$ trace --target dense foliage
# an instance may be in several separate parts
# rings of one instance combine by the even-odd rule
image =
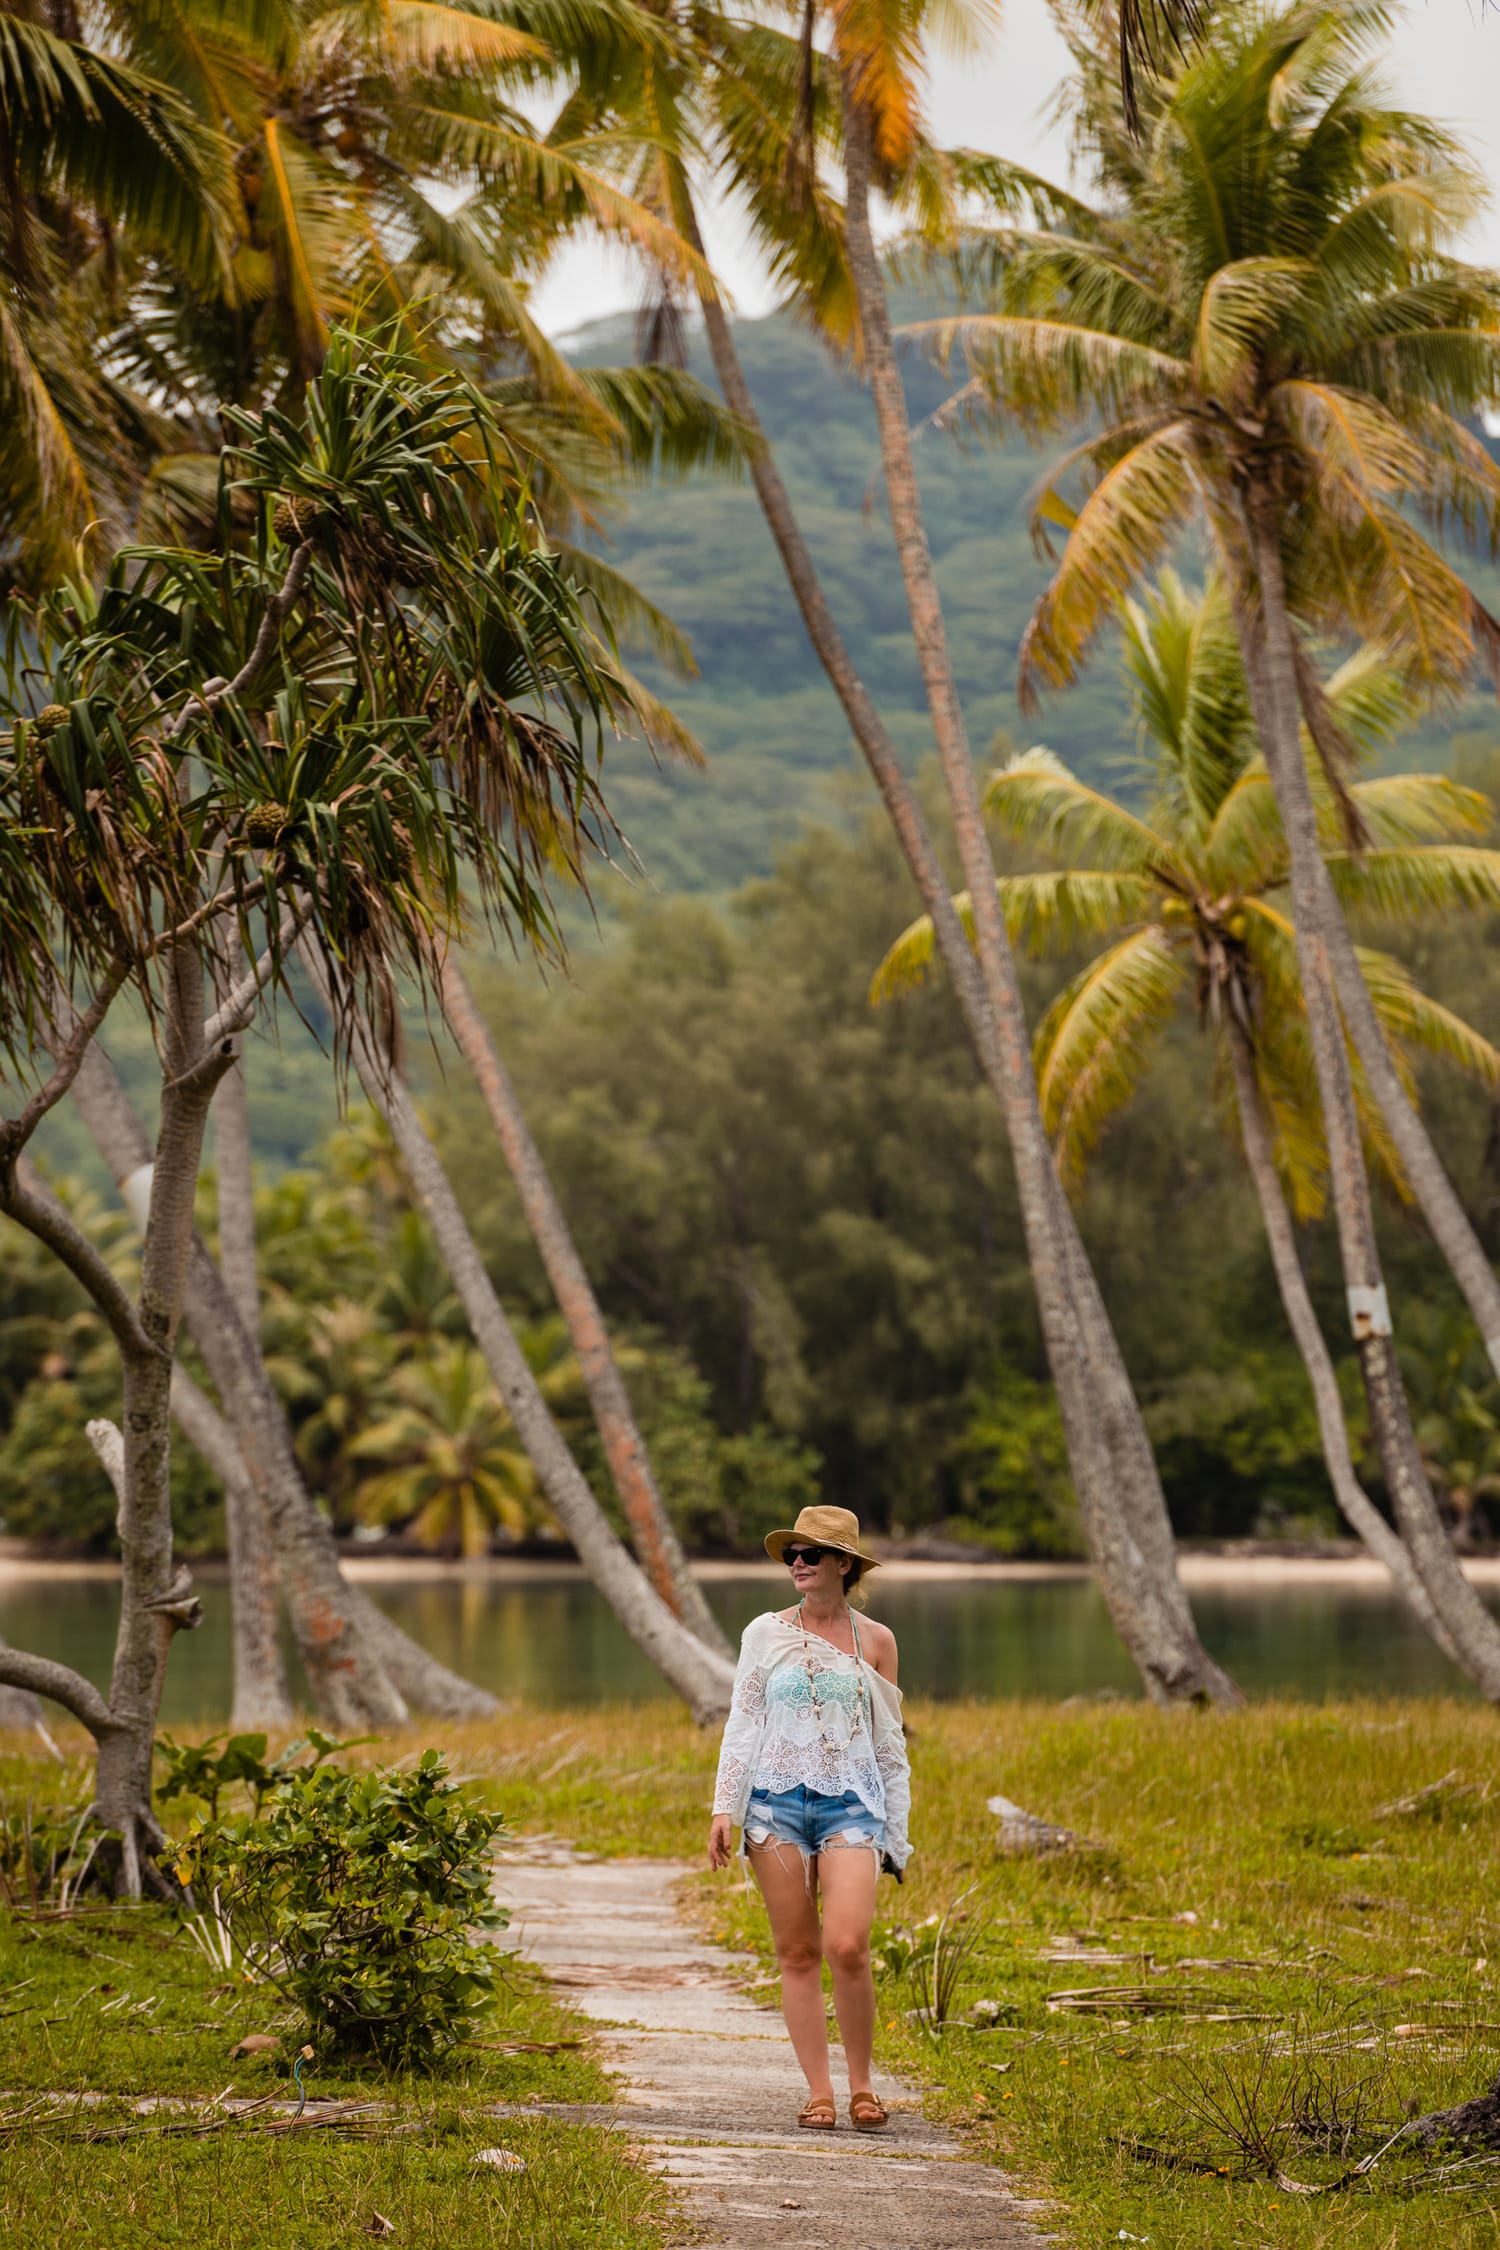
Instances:
[[[910,892],[881,823],[808,833],[769,881],[747,886],[724,914],[687,900],[632,906],[618,944],[574,959],[571,984],[542,989],[530,975],[494,973],[487,995],[589,1263],[616,1323],[650,1322],[691,1354],[728,1429],[765,1421],[817,1450],[825,1492],[891,1529],[945,1528],[1032,1553],[1068,1548],[1073,1538],[1061,1441],[1039,1350],[1006,1155],[945,991],[872,1011],[868,977],[910,915]],[[1151,1076],[1098,1151],[1081,1207],[1086,1235],[1146,1406],[1178,1528],[1191,1535],[1334,1527],[1310,1401],[1277,1305],[1250,1187],[1219,1129],[1212,1043],[1188,1020],[1166,1033]],[[450,1079],[441,1098],[444,1151],[497,1274],[538,1307],[544,1288],[508,1188],[483,1156],[472,1097]],[[1406,933],[1401,945],[1426,988],[1493,1034],[1500,1006],[1487,922]],[[1472,1208],[1494,1214],[1484,1095],[1435,1073],[1427,1097]],[[1403,1303],[1451,1305],[1420,1228],[1388,1203],[1386,1244]],[[1411,1373],[1434,1459],[1458,1452],[1440,1354],[1418,1352],[1414,1322]],[[1338,1276],[1330,1242],[1318,1228],[1305,1245],[1330,1334],[1338,1334]],[[1070,974],[1066,961],[1027,970],[1034,1018]]]
[[[506,1413],[472,1344],[427,1226],[411,1204],[393,1152],[375,1122],[361,1110],[306,1162],[263,1183],[256,1202],[269,1369],[288,1407],[308,1479],[341,1534],[401,1533],[442,1553],[479,1552],[492,1541],[555,1543],[557,1533]],[[46,1256],[16,1235],[6,1244],[9,1317],[0,1324],[0,1521],[6,1532],[104,1552],[113,1541],[114,1501],[82,1429],[87,1414],[118,1412],[119,1377],[100,1321]],[[619,1348],[669,1509],[690,1541],[731,1549],[814,1498],[815,1459],[799,1442],[764,1425],[728,1431],[713,1416],[708,1386],[685,1349],[642,1324]],[[552,1408],[605,1506],[616,1505],[603,1453],[560,1319],[539,1299],[521,1328],[524,1348]],[[176,1447],[173,1462],[177,1543],[187,1554],[223,1549],[223,1499],[190,1447]],[[69,1198],[130,1271],[131,1249],[84,1189]],[[203,1182],[200,1219],[212,1242],[216,1183],[210,1171]]]

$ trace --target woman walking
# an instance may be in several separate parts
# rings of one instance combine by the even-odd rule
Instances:
[[[869,1940],[881,1868],[899,1875],[906,1862],[909,1785],[894,1637],[887,1627],[854,1615],[863,1605],[862,1578],[879,1565],[861,1550],[858,1520],[849,1510],[822,1506],[803,1509],[792,1529],[769,1533],[765,1550],[790,1569],[795,1605],[754,1618],[745,1631],[720,1758],[707,1857],[713,1869],[729,1864],[734,1824],[765,1900],[781,1972],[783,2017],[810,2092],[797,2121],[804,2129],[833,2130],[836,2124],[821,1969],[828,1960],[849,2078],[851,2122],[861,2131],[881,2130],[889,2119],[871,2084],[874,2009]]]

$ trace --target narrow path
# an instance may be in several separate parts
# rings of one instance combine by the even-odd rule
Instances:
[[[502,1854],[495,1889],[512,1911],[519,1951],[542,1967],[578,2009],[598,2024],[604,2061],[622,2080],[618,2105],[557,2113],[620,2128],[686,2191],[695,2226],[687,2240],[764,2250],[1036,2250],[1043,2240],[1022,2215],[1030,2212],[993,2168],[963,2160],[954,2141],[923,2118],[917,2093],[898,2082],[881,2081],[893,2118],[883,2135],[801,2133],[792,2125],[804,2090],[778,2015],[758,2007],[737,1988],[756,1965],[694,1934],[675,1910],[674,1886],[690,1869],[666,1860],[594,1861],[551,1839],[523,1841]],[[835,2056],[835,2083],[842,2091],[841,2057]]]

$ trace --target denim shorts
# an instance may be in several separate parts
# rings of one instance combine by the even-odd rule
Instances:
[[[742,1827],[747,1848],[773,1843],[795,1845],[805,1860],[830,1848],[862,1847],[874,1850],[878,1856],[883,1851],[883,1823],[852,1790],[836,1798],[799,1785],[783,1792],[752,1791]]]

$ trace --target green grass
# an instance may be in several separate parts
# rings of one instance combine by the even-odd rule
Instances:
[[[612,2086],[588,2049],[586,2031],[530,1968],[514,1962],[478,2045],[464,2045],[432,2076],[313,2069],[311,2092],[389,2105],[385,2115],[347,2130],[265,2131],[263,2120],[229,2124],[200,2138],[163,2130],[183,2113],[142,2114],[135,2105],[153,2095],[204,2102],[217,2095],[295,2094],[281,2064],[232,2056],[247,2032],[282,2034],[290,2047],[296,2022],[267,1989],[230,1982],[194,1949],[165,1911],[104,1906],[59,1920],[0,1914],[0,2250],[54,2241],[94,2245],[192,2245],[194,2250],[341,2250],[369,2239],[377,2211],[394,2225],[393,2243],[428,2250],[552,2250],[641,2250],[660,2242],[670,2199],[612,2131],[564,2126],[544,2116],[495,2117],[493,2104],[608,2102]],[[73,1778],[42,1759],[0,1757],[0,1786],[13,1808],[28,1792],[38,1804],[69,1800]],[[475,2152],[498,2144],[526,2158],[525,2174],[507,2175],[474,2165]],[[44,2093],[102,2096],[20,2123],[27,2096]],[[520,2042],[580,2041],[559,2051],[499,2051]]]
[[[1424,2183],[1425,2165],[1394,2150],[1373,2175],[1326,2196],[1299,2197],[1276,2184],[1256,2136],[1292,2180],[1315,2187],[1336,2179],[1411,2114],[1478,2093],[1500,2068],[1497,1719],[1457,1703],[1260,1706],[1237,1716],[1160,1713],[1137,1705],[915,1704],[911,1708],[916,1856],[904,1889],[882,1886],[881,1917],[920,1926],[970,1888],[979,1924],[946,2028],[933,2038],[907,2015],[919,1996],[907,1978],[881,1978],[880,2066],[909,2075],[972,2151],[1051,2204],[1048,2232],[1081,2250],[1135,2236],[1162,2250],[1462,2250],[1500,2242],[1500,2172]],[[645,2244],[661,2221],[661,2191],[607,2138],[537,2120],[498,2125],[475,2114],[484,2099],[587,2099],[599,2082],[587,2055],[465,2058],[443,2081],[394,2092],[420,2132],[385,2143],[150,2140],[90,2146],[38,2136],[0,2152],[0,2245],[41,2239],[77,2198],[83,2242],[135,2242],[154,2203],[151,2241],[329,2246],[357,2242],[367,2203],[401,2222],[403,2242]],[[108,1919],[3,1942],[0,1989],[45,1966],[47,2003],[3,2022],[6,2084],[216,2090],[235,2075],[226,2053],[255,2010],[242,1994],[219,1994],[160,1923]],[[717,1742],[671,1706],[564,1714],[516,1710],[490,1726],[440,1731],[455,1768],[492,1787],[515,1827],[568,1837],[587,1850],[701,1857]],[[1002,1859],[984,1799],[999,1791],[1101,1847],[1051,1860]],[[707,1931],[766,1956],[765,1916],[736,1876],[691,1876],[686,1896]],[[518,1982],[493,2036],[550,2037],[563,2019],[545,1994]],[[484,2140],[500,2140],[534,2159],[525,2182],[480,2179],[467,2160]],[[1056,2005],[1061,1992],[1104,1986],[1146,1995],[1144,2010],[1117,1997],[1097,2016]],[[101,2018],[104,1982],[156,1998],[150,2011]],[[1072,1949],[1119,1955],[1114,1963],[1046,1958]],[[996,2003],[994,2028],[972,2029],[975,2001]],[[547,2231],[516,2190],[544,2194]],[[1441,1780],[1412,1811],[1385,1809]],[[1249,2119],[1238,2138],[1213,2113]]]
[[[1333,1707],[1261,1706],[1237,1716],[1162,1713],[1132,1705],[912,1705],[915,1858],[904,1889],[882,1885],[881,1916],[918,1925],[973,1886],[981,1939],[959,1982],[952,2027],[933,2039],[907,2018],[917,1996],[906,1979],[882,1979],[879,2063],[922,2084],[932,2113],[962,2128],[971,2149],[1053,2203],[1048,2231],[1079,2247],[1144,2237],[1158,2250],[1298,2250],[1336,2242],[1350,2250],[1450,2250],[1500,2242],[1500,2173],[1473,2175],[1461,2193],[1418,2180],[1430,2166],[1394,2151],[1370,2178],[1321,2197],[1294,2196],[1213,2115],[1243,2111],[1289,2178],[1314,2187],[1336,2179],[1412,2114],[1478,2094],[1500,2069],[1500,1901],[1493,1886],[1500,1832],[1496,1717],[1470,1705],[1374,1703]],[[715,1744],[668,1709],[506,1719],[501,1736],[454,1738],[469,1768],[492,1773],[513,1817],[599,1850],[701,1854]],[[1001,1858],[985,1800],[996,1791],[1100,1844],[1102,1850],[1046,1860]],[[767,1956],[765,1915],[734,1874],[690,1883],[705,1928]],[[1114,2002],[1099,2016],[1056,2005],[1062,1991],[1112,1986],[1146,1993],[1148,2013]],[[1381,1809],[1447,1776],[1454,1778],[1409,1813]],[[1001,2022],[976,2031],[967,2012],[976,2000],[997,2002]],[[1121,1956],[1114,1965],[1045,1958],[1083,1949]]]

